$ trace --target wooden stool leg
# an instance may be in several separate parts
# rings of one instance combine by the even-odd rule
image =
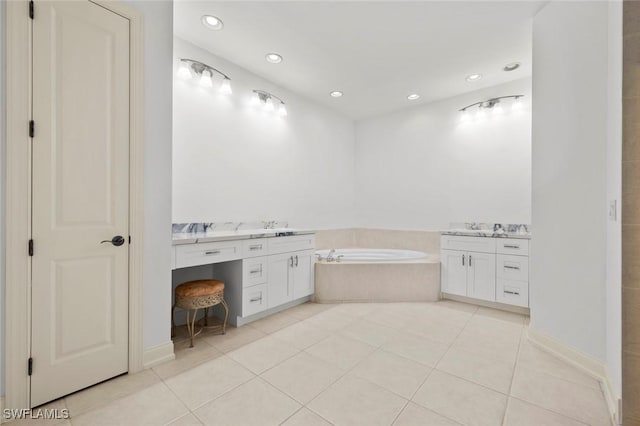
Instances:
[[[228,318],[229,312],[228,306],[224,299],[223,298],[221,302],[223,306],[225,311],[225,315],[223,324],[222,329],[222,333],[223,335],[226,334],[226,326]]]
[[[175,320],[175,309],[176,307],[175,302],[172,306],[171,315],[171,336],[172,338],[175,337],[175,327],[176,329]]]
[[[194,347],[195,327],[195,323],[197,315],[198,309],[195,309],[193,313],[193,317],[191,321],[190,332],[190,348]],[[187,321],[189,321],[189,317],[187,317]]]
[[[204,310],[204,325],[205,327],[208,326],[208,307],[205,307]]]

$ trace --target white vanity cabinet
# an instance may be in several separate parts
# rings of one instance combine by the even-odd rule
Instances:
[[[529,240],[525,239],[442,235],[441,240],[441,291],[446,294],[460,296],[492,302],[496,302],[523,307],[528,307],[528,288]]]
[[[442,292],[450,294],[491,301],[495,301],[496,288],[495,241],[491,239],[481,239],[474,237],[459,237],[443,236],[440,243],[443,248],[441,252],[441,282]],[[443,249],[449,247],[454,249]]]
[[[174,246],[174,269],[185,269],[174,279],[178,282],[194,278],[189,271],[193,267],[209,265],[212,269],[207,273],[225,282],[225,298],[230,308],[229,323],[238,326],[297,303],[307,300],[314,292],[314,273],[315,234],[309,233],[305,234],[244,239],[240,240],[189,243]]]

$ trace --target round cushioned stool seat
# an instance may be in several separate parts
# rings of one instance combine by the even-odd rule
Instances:
[[[199,280],[191,281],[178,285],[175,290],[175,294],[180,297],[197,297],[208,296],[222,292],[224,289],[224,284],[222,281],[210,279],[212,280]]]

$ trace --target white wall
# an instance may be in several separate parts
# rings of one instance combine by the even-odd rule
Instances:
[[[532,218],[533,232],[530,276],[531,327],[601,361],[606,360],[606,281],[607,149],[608,7],[605,2],[551,2],[534,17],[533,34],[533,123]]]
[[[171,304],[171,191],[172,101],[173,7],[172,1],[140,1],[127,1],[144,14],[144,59],[145,75],[144,98],[145,107],[144,126],[145,137],[144,152],[144,263],[143,267],[144,281],[144,321],[143,325],[144,347],[149,348],[170,342],[170,325],[168,316]]]
[[[204,221],[208,222],[278,220],[287,220],[292,227],[328,228],[352,226],[354,206],[354,125],[351,120],[273,84],[188,42],[175,38],[175,68],[180,57],[195,59],[217,68],[231,77],[234,95],[226,96],[202,89],[196,84],[176,78],[174,87],[173,222]],[[267,90],[286,101],[289,116],[281,118],[258,111],[249,105],[253,89]]]
[[[5,95],[6,73],[6,60],[5,53],[6,27],[5,22],[6,6],[5,2],[0,2],[0,53],[0,73],[0,397],[4,396],[4,388],[5,366],[4,362],[5,356],[4,321],[4,311],[5,281],[4,277],[5,265],[5,242],[4,237],[5,211],[4,207],[5,203],[5,169],[4,165],[6,152],[6,128],[5,124],[6,112],[6,99]]]
[[[392,114],[357,122],[356,155],[356,171],[357,214],[359,226],[376,228],[437,230],[448,227],[451,222],[488,222],[531,223],[531,119],[530,114],[531,92],[531,78],[526,78],[505,84],[437,102],[405,109]],[[474,102],[511,94],[524,94],[522,111],[511,112],[507,103],[504,115],[461,123],[459,109]]]
[[[607,259],[606,284],[606,356],[608,373],[613,383],[614,390],[618,393],[613,397],[620,397],[622,390],[621,346],[622,342],[621,331],[621,258],[622,254],[621,237],[620,203],[621,197],[622,127],[622,39],[623,35],[622,20],[623,12],[622,1],[609,2],[608,43],[608,62],[609,66],[608,85],[608,108],[607,179],[607,201],[615,200],[617,205],[617,220],[608,220],[606,232],[607,238],[606,252]]]

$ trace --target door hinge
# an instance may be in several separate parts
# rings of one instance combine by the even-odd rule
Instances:
[[[28,243],[28,252],[29,256],[33,256],[34,254],[34,243],[33,239],[30,239]]]
[[[28,375],[31,376],[33,372],[33,359],[31,356],[28,360]]]
[[[35,124],[34,120],[30,120],[29,123],[29,137],[33,138],[35,134]]]
[[[29,15],[30,19],[34,20],[34,1],[32,0],[29,3]]]

